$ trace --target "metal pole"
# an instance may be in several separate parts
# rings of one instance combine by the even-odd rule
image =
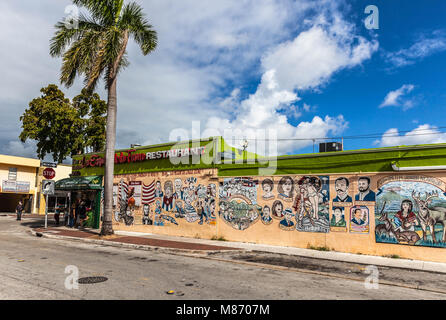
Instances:
[[[45,211],[45,229],[47,228],[48,212],[48,194],[46,194],[46,198]]]

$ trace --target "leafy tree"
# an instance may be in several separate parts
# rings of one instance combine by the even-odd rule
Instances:
[[[22,143],[29,139],[37,141],[37,153],[39,158],[42,159],[48,154],[52,153],[54,161],[61,162],[69,156],[83,153],[87,149],[94,151],[99,151],[103,150],[105,143],[106,102],[100,99],[99,95],[96,93],[89,94],[86,90],[82,90],[82,93],[74,98],[72,103],[56,85],[52,84],[41,89],[42,95],[34,99],[29,103],[29,107],[20,118],[22,122],[22,131],[19,137]]]
[[[89,17],[81,13],[76,28],[72,28],[62,21],[56,24],[56,32],[50,43],[50,54],[55,57],[62,57],[61,82],[68,87],[72,85],[77,75],[83,76],[86,89],[93,90],[102,77],[108,92],[108,104],[106,130],[105,170],[104,213],[101,234],[106,235],[113,234],[112,222],[114,153],[116,137],[117,89],[117,77],[119,72],[129,64],[126,53],[127,46],[130,36],[139,46],[144,56],[155,50],[157,43],[157,33],[147,21],[139,4],[132,2],[124,4],[124,0],[73,0],[74,4],[84,8],[89,12]]]

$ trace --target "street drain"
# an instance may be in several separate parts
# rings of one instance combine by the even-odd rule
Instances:
[[[78,283],[81,284],[91,284],[103,282],[107,281],[108,279],[107,277],[97,276],[93,276],[91,277],[85,277],[78,279]]]

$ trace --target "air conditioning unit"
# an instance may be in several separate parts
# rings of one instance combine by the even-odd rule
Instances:
[[[319,146],[319,152],[329,152],[342,151],[343,149],[342,143],[336,142],[326,142],[324,143],[320,143]]]

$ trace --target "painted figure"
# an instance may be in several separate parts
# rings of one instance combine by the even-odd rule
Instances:
[[[287,176],[283,177],[282,177],[279,183],[277,188],[279,193],[279,198],[283,199],[285,201],[292,201],[292,199],[294,195],[294,182],[291,177]]]
[[[161,181],[157,180],[159,181],[156,181],[155,188],[155,197],[161,198],[163,197],[163,193],[161,185]]]
[[[362,226],[365,225],[366,221],[365,223],[364,215],[361,209],[360,208],[356,208],[355,210],[354,208],[354,216],[351,220],[351,224],[352,223],[358,226]]]
[[[274,199],[274,194],[272,193],[274,186],[273,180],[269,179],[266,179],[262,181],[263,196],[262,194],[263,201],[264,200],[269,200]]]
[[[265,205],[262,210],[262,221],[264,224],[268,224],[272,223],[271,210],[269,206]]]
[[[173,210],[175,203],[174,204],[175,201],[173,193],[173,186],[171,181],[166,181],[164,185],[164,191],[163,202],[162,207],[164,210],[169,212]]]
[[[333,215],[331,221],[330,226],[335,227],[346,227],[346,223],[343,211],[343,208],[339,207],[333,207]]]
[[[280,227],[287,230],[293,230],[294,224],[295,223],[291,220],[294,215],[293,214],[291,209],[289,208],[287,208],[284,212],[284,219],[281,220],[279,224],[279,228]]]
[[[183,207],[183,202],[181,200],[177,200],[176,202],[175,200],[175,217],[178,218],[184,218],[185,216],[185,211]]]
[[[401,210],[396,213],[394,217],[394,224],[396,225],[396,229],[394,230],[403,231],[415,231],[415,225],[419,224],[416,217],[415,213],[412,212],[413,206],[412,201],[408,199],[406,199],[402,201],[401,206]]]
[[[333,200],[333,202],[352,202],[352,197],[348,195],[349,185],[349,181],[348,179],[344,177],[340,177],[335,180],[335,190],[337,194],[337,195]]]
[[[143,214],[142,221],[143,225],[151,225],[153,224],[153,220],[150,217],[150,208],[149,204],[144,204],[143,209]]]
[[[278,218],[283,218],[283,205],[281,201],[279,200],[275,200],[272,206],[272,216],[275,218],[280,219]]]
[[[175,190],[174,194],[174,198],[180,200],[184,200],[184,192],[182,188],[182,180],[179,178],[178,178],[174,180],[174,186]]]
[[[368,177],[360,177],[358,180],[358,187],[359,193],[355,195],[355,200],[358,201],[375,201],[375,193],[371,190],[370,189],[370,178]]]

